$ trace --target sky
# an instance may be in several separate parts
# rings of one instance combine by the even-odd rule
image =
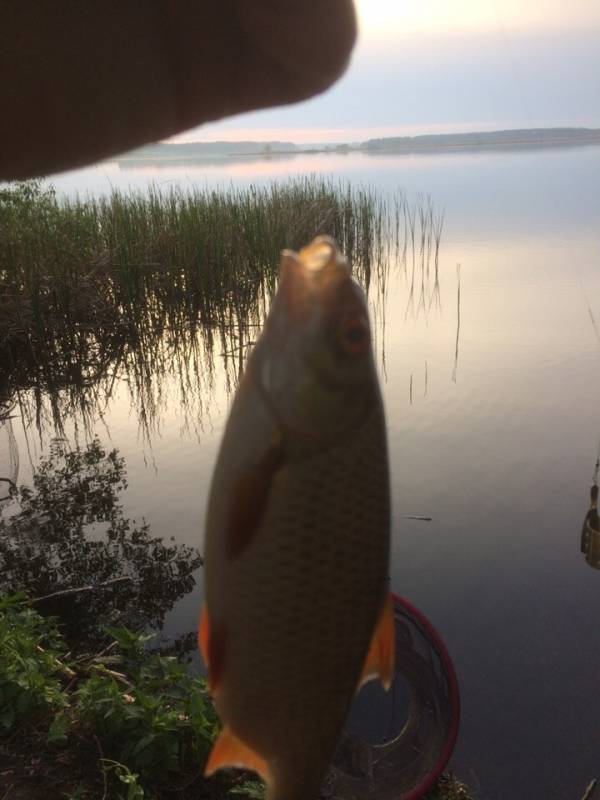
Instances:
[[[529,127],[581,126],[600,127],[600,2],[594,0],[375,0],[357,0],[360,36],[348,69],[339,82],[321,96],[295,105],[246,114],[197,128],[175,138],[179,141],[207,141],[219,139],[287,140],[300,143],[323,142],[353,142],[381,136]]]

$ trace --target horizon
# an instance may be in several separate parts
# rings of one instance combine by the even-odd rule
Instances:
[[[431,135],[468,135],[478,133],[502,133],[519,131],[528,132],[536,130],[542,131],[561,130],[579,131],[586,130],[596,132],[600,131],[600,127],[570,124],[562,125],[538,126],[527,127],[523,126],[470,128],[450,129],[443,125],[444,130],[422,130],[415,126],[415,132],[409,132],[403,131],[390,133],[386,132],[363,138],[359,137],[353,140],[340,138],[296,140],[289,137],[290,131],[282,129],[264,130],[264,134],[269,134],[265,138],[256,136],[254,129],[225,131],[221,137],[212,139],[182,139],[177,136],[159,143],[164,144],[205,144],[228,143],[267,143],[278,142],[295,145],[314,146],[334,144],[349,145],[359,145],[371,139],[407,137],[412,138]],[[333,137],[337,129],[328,129]],[[375,129],[364,129],[373,131]]]

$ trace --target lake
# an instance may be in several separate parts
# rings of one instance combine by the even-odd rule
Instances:
[[[311,173],[371,186],[385,195],[400,190],[418,203],[429,197],[433,208],[445,214],[437,268],[421,269],[417,242],[415,282],[410,259],[392,259],[385,276],[373,277],[369,295],[389,433],[393,506],[392,588],[418,606],[441,632],[455,663],[462,691],[463,713],[459,738],[451,765],[483,800],[577,799],[600,769],[600,571],[589,564],[579,545],[600,443],[600,147],[427,155],[310,154],[259,162],[127,166],[116,161],[53,178],[58,194],[108,194],[112,188],[144,189],[150,184],[187,188],[261,185]],[[185,349],[179,361],[166,359],[142,380],[121,364],[112,366],[110,393],[104,385],[84,414],[72,407],[62,435],[72,444],[85,444],[93,434],[125,459],[128,485],[120,497],[125,516],[148,524],[153,536],[202,549],[203,523],[211,472],[239,366],[247,350],[226,354],[227,344]],[[0,462],[27,484],[54,435],[50,400],[30,392],[13,411],[11,439],[6,425],[0,433]],[[198,569],[194,590],[178,599],[165,618],[163,632],[171,640],[196,629],[202,578]],[[4,517],[17,513],[12,502],[3,504]],[[407,519],[405,515],[431,516],[431,521]]]

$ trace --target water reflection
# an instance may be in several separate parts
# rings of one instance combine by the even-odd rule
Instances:
[[[125,463],[116,449],[107,453],[95,439],[82,449],[70,450],[63,440],[53,440],[48,456],[41,461],[34,473],[32,488],[22,486],[13,493],[19,510],[7,519],[0,518],[0,592],[11,592],[25,590],[34,598],[43,598],[38,604],[44,612],[59,615],[68,641],[80,647],[97,644],[103,638],[99,626],[121,624],[137,629],[161,630],[165,615],[182,596],[191,591],[195,584],[194,572],[201,566],[201,557],[196,550],[181,544],[169,544],[151,535],[149,524],[125,517],[119,496],[127,486]]]
[[[159,171],[217,168],[228,169],[234,171],[248,169],[254,174],[266,165],[274,162],[285,164],[288,169],[292,162],[303,154],[290,152],[261,153],[249,154],[213,156],[208,155],[169,157],[153,156],[137,157],[133,154],[125,157],[120,157],[114,161],[120,171],[143,171],[153,176]]]
[[[13,415],[11,413],[13,407],[7,404],[2,410],[0,407],[0,510],[2,505],[11,499],[12,492],[16,487],[16,482],[18,477],[19,465],[19,457],[18,448],[12,424]]]
[[[454,364],[452,376],[453,383],[456,383],[456,379],[458,366],[459,348],[460,327],[461,315],[460,317],[461,307],[461,288],[460,277],[461,265],[457,263],[457,319],[456,334],[455,349]]]
[[[161,411],[173,401],[181,409],[183,427],[190,426],[198,433],[214,387],[216,365],[221,364],[229,389],[236,384],[243,361],[264,313],[265,297],[260,295],[246,308],[220,308],[211,320],[172,318],[169,324],[152,319],[154,311],[150,305],[142,308],[135,325],[124,324],[108,330],[76,330],[66,334],[63,341],[57,336],[53,342],[30,342],[30,353],[21,353],[13,346],[7,350],[11,358],[0,367],[0,388],[14,397],[25,427],[66,436],[66,421],[89,437],[101,423],[119,390],[125,389],[143,437],[148,440],[159,430]],[[174,390],[177,398],[167,396]]]
[[[582,528],[580,550],[585,555],[585,559],[588,565],[600,571],[600,518],[598,514],[598,495],[599,491],[598,482],[598,478],[600,470],[600,456],[596,462],[592,485],[590,489],[590,505],[585,517]]]
[[[439,250],[444,221],[444,211],[436,212],[430,197],[420,197],[418,205],[412,208],[405,203],[402,216],[404,224],[403,239],[402,264],[405,271],[410,270],[410,281],[405,319],[411,313],[418,317],[421,312],[426,314],[434,304],[441,309],[439,274]],[[397,212],[396,219],[397,227],[400,220],[400,216]],[[400,232],[396,229],[396,239]],[[418,291],[418,300],[415,299]]]

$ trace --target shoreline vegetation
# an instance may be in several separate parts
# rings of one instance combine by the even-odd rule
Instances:
[[[265,786],[251,773],[234,770],[221,771],[209,779],[203,777],[204,766],[219,731],[218,720],[203,677],[190,675],[186,662],[147,648],[152,636],[122,628],[105,628],[107,641],[99,651],[76,651],[63,639],[59,618],[43,616],[25,595],[0,596],[0,784],[3,800],[41,800],[48,796],[72,800],[222,800],[265,800]],[[466,787],[447,773],[423,800],[473,800]]]
[[[568,127],[551,128],[512,129],[483,132],[473,132],[375,138],[362,142],[304,145],[280,141],[226,141],[175,143],[158,143],[145,146],[110,160],[126,166],[132,166],[154,163],[233,161],[266,160],[273,158],[287,158],[308,154],[337,154],[362,153],[367,155],[392,154],[424,154],[514,150],[560,147],[574,147],[600,144],[600,129]]]
[[[390,261],[405,271],[415,305],[425,307],[430,271],[433,290],[429,305],[438,297],[438,257],[444,217],[426,197],[409,204],[403,193],[384,198],[373,190],[309,178],[280,186],[225,191],[118,193],[102,199],[59,200],[52,188],[33,181],[0,188],[0,424],[9,423],[14,408],[27,425],[39,424],[46,412],[56,436],[48,454],[34,467],[32,487],[11,485],[12,513],[0,519],[0,799],[5,800],[189,800],[223,800],[240,796],[262,800],[265,788],[250,774],[227,772],[205,781],[202,768],[219,727],[202,677],[187,662],[196,649],[194,630],[167,644],[151,639],[162,630],[165,614],[192,589],[202,562],[197,550],[153,536],[146,522],[125,517],[120,495],[128,485],[125,463],[116,450],[105,452],[97,439],[74,449],[61,435],[63,420],[87,413],[108,401],[116,383],[126,381],[145,425],[151,425],[164,371],[175,370],[191,396],[202,379],[210,384],[213,354],[228,355],[232,381],[236,380],[276,282],[281,247],[299,248],[319,233],[333,234],[353,263],[355,274],[367,291],[372,278],[384,278]],[[428,800],[470,800],[466,787],[445,775]]]
[[[250,773],[230,769],[205,780],[204,766],[220,726],[205,681],[193,659],[197,649],[195,629],[171,642],[159,639],[165,616],[177,601],[192,590],[202,558],[192,547],[166,543],[152,535],[148,525],[125,517],[120,497],[127,484],[125,462],[116,450],[105,452],[97,440],[73,451],[64,440],[54,440],[50,455],[34,471],[33,487],[14,487],[12,494],[19,510],[0,522],[0,786],[2,800],[109,800],[265,800],[264,786]],[[473,800],[465,786],[447,773],[427,796],[427,800]]]

